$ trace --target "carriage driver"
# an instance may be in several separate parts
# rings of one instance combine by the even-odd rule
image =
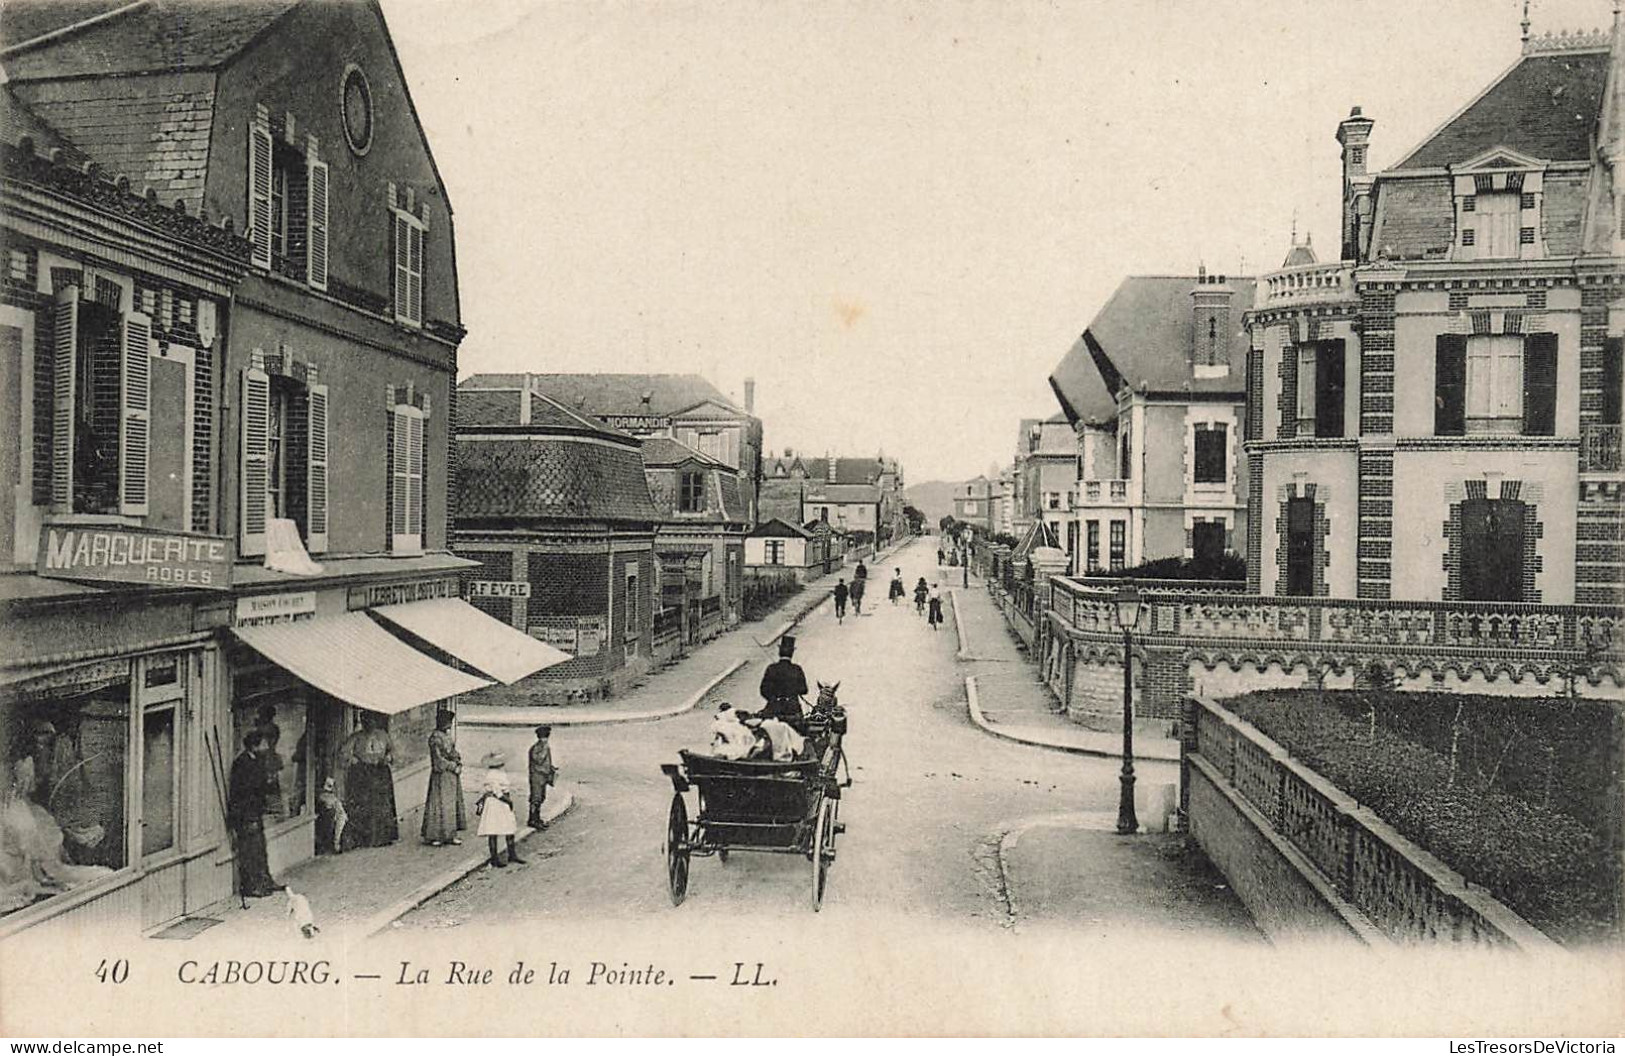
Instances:
[[[795,638],[786,634],[779,641],[779,659],[768,666],[761,681],[760,692],[766,703],[760,717],[785,720],[794,724],[802,721],[801,699],[808,691],[805,675],[801,667],[794,662]]]

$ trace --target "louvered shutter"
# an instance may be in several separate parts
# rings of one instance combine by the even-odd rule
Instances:
[[[53,381],[51,498],[55,512],[73,513],[73,492],[75,429],[75,402],[78,338],[78,287],[71,285],[57,291],[53,318]]]
[[[401,215],[395,213],[393,217],[394,229],[394,309],[397,320],[407,320],[410,316],[410,272],[409,268],[410,250],[410,226]]]
[[[423,486],[424,470],[424,420],[421,414],[411,414],[406,418],[408,429],[407,494],[407,533],[410,538],[410,549],[422,549],[424,490]]]
[[[1434,433],[1439,436],[1460,436],[1465,434],[1466,337],[1458,334],[1440,334],[1436,339],[1435,388],[1435,410]]]
[[[307,498],[306,509],[307,549],[313,553],[325,552],[328,544],[328,451],[329,447],[328,392],[326,385],[313,385],[308,389],[306,402],[307,418],[307,472],[306,476]]]
[[[1557,335],[1553,333],[1537,333],[1526,336],[1524,344],[1523,385],[1523,434],[1534,436],[1555,436],[1555,423],[1557,388]]]
[[[407,408],[398,406],[392,411],[390,437],[390,520],[391,550],[408,549],[409,521],[407,507],[409,447],[410,439]]]
[[[325,291],[328,283],[329,223],[328,165],[318,161],[311,161],[308,166],[307,179],[308,204],[307,215],[307,281],[312,288]]]
[[[269,497],[269,451],[270,381],[266,371],[251,366],[243,372],[241,400],[241,451],[239,549],[242,555],[264,554],[265,550]]]
[[[128,312],[123,314],[121,329],[121,364],[119,466],[119,513],[128,516],[146,516],[149,510],[149,463],[151,422],[150,407],[150,360],[151,320],[143,313]]]
[[[272,138],[268,129],[256,125],[249,128],[248,189],[249,194],[247,235],[253,246],[253,264],[268,269],[271,265],[272,220],[271,199],[273,156]]]
[[[423,259],[423,246],[424,230],[409,224],[409,292],[410,318],[413,323],[421,323],[423,318],[422,305]]]

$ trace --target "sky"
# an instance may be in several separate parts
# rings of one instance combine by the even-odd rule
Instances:
[[[910,483],[968,478],[1012,459],[1019,418],[1058,413],[1046,378],[1124,276],[1137,274],[1258,273],[1280,266],[1295,225],[1325,260],[1336,254],[1340,185],[1336,124],[1357,104],[1374,121],[1371,167],[1394,164],[1518,58],[1522,0],[1163,0],[1095,2],[541,2],[530,0],[381,0],[454,210],[463,316],[462,376],[481,371],[700,372],[737,399],[752,376],[767,450],[897,456]],[[1533,32],[1608,25],[1612,0],[1532,0]]]

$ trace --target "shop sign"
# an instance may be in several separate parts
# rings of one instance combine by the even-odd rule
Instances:
[[[619,416],[601,416],[601,419],[614,428],[630,431],[641,429],[660,429],[669,425],[669,418],[664,416],[640,415],[621,415]]]
[[[237,599],[235,625],[244,626],[291,621],[301,616],[314,614],[316,607],[316,595],[314,591],[297,592],[243,597]]]
[[[531,624],[527,629],[530,636],[573,655],[577,648],[577,634],[575,626],[551,626],[540,624]]]
[[[455,580],[449,579],[411,581],[402,583],[382,583],[350,588],[348,592],[348,609],[352,611],[378,606],[441,598],[454,598],[458,596]]]
[[[531,594],[531,586],[529,582],[511,581],[470,581],[469,585],[468,598],[529,598]]]
[[[199,589],[230,590],[234,555],[229,540],[221,537],[120,526],[45,525],[41,529],[35,573],[44,578]]]

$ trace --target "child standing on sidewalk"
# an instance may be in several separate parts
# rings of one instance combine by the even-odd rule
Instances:
[[[506,761],[504,754],[494,750],[481,760],[486,769],[480,796],[476,804],[476,811],[480,817],[477,834],[488,838],[489,864],[500,869],[508,864],[524,864],[525,860],[518,856],[515,844],[517,828],[510,780],[504,769]],[[498,848],[498,836],[505,837],[508,856],[507,863],[500,859]]]
[[[556,783],[557,768],[553,759],[550,743],[550,726],[540,725],[535,728],[536,739],[529,751],[529,813],[528,824],[533,828],[539,830],[547,827],[540,814],[546,797],[548,788]]]

